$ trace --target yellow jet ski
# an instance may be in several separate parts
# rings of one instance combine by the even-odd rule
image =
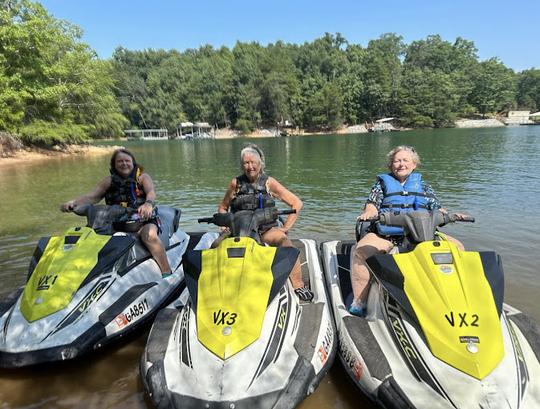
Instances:
[[[173,274],[163,280],[159,267],[136,235],[114,231],[113,224],[126,215],[127,210],[119,206],[86,205],[74,210],[78,214],[87,217],[87,226],[71,227],[61,235],[41,238],[31,260],[27,281],[24,286],[10,295],[0,306],[0,367],[11,368],[72,359],[91,352],[117,340],[151,322],[158,310],[177,298],[184,285],[184,275],[182,265],[182,257],[190,238],[179,228],[180,210],[164,206],[158,208],[161,225],[160,238],[164,245]]]
[[[527,409],[540,408],[540,328],[524,314],[504,303],[504,276],[500,256],[491,251],[461,251],[436,228],[458,219],[438,212],[412,211],[408,212],[388,212],[380,215],[379,223],[404,228],[403,242],[394,254],[376,255],[367,260],[371,275],[366,318],[353,316],[347,310],[352,299],[350,275],[351,257],[355,242],[327,241],[322,246],[323,265],[329,285],[340,345],[338,354],[348,373],[358,387],[383,408],[398,409]]]
[[[156,407],[183,408],[293,408],[315,389],[328,370],[334,358],[336,344],[335,333],[316,244],[313,240],[294,240],[295,247],[271,247],[261,244],[258,227],[275,221],[280,213],[274,207],[234,213],[216,214],[210,218],[198,220],[229,228],[231,234],[215,248],[211,248],[217,233],[191,234],[190,248],[184,257],[187,287],[178,300],[160,312],[153,325],[141,363],[141,373],[144,385]],[[287,278],[299,256],[304,282],[308,284],[315,295],[311,302],[300,302]]]

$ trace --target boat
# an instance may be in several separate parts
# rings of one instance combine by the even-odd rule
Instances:
[[[338,355],[354,384],[377,404],[385,409],[402,408],[478,409],[483,408],[531,409],[540,407],[540,328],[530,317],[504,302],[504,275],[500,256],[492,251],[461,251],[436,228],[457,219],[438,212],[415,212],[388,212],[380,215],[380,223],[405,228],[405,241],[398,253],[372,256],[367,261],[372,276],[367,303],[367,316],[363,318],[351,315],[347,309],[352,299],[350,275],[351,254],[356,243],[351,241],[329,241],[322,244],[323,265],[328,282],[339,339]]]
[[[333,362],[336,346],[335,332],[316,244],[313,240],[306,239],[294,240],[295,247],[269,247],[261,244],[257,226],[275,221],[279,214],[292,211],[278,212],[274,207],[233,213],[218,213],[211,217],[198,220],[229,228],[232,234],[213,249],[212,244],[217,237],[216,233],[190,234],[190,244],[185,256],[186,288],[178,299],[159,313],[151,329],[140,367],[144,387],[156,407],[183,408],[293,408],[315,390]],[[298,257],[300,257],[304,282],[308,284],[315,295],[311,302],[300,302],[287,278]]]
[[[162,206],[158,208],[161,225],[160,237],[165,247],[167,256],[173,272],[168,278],[162,278],[160,269],[138,237],[133,234],[114,232],[112,225],[128,210],[119,206],[85,205],[73,210],[79,215],[87,217],[87,225],[69,228],[62,235],[40,238],[31,260],[25,285],[13,292],[0,304],[0,368],[12,368],[73,359],[102,348],[149,324],[159,309],[167,305],[179,295],[184,285],[184,275],[181,260],[190,238],[179,227],[180,209]]]

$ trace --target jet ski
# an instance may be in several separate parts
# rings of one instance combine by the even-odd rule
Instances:
[[[0,306],[0,368],[11,368],[72,359],[100,348],[150,322],[160,308],[167,305],[180,294],[184,284],[184,273],[181,265],[182,257],[190,238],[179,228],[180,210],[171,207],[159,206],[158,213],[161,222],[160,233],[173,274],[163,279],[158,265],[136,235],[114,231],[112,225],[125,218],[127,209],[118,206],[86,205],[75,209],[75,213],[87,217],[87,226],[69,228],[61,235],[41,238],[31,259],[26,284],[6,298]]]
[[[322,256],[339,338],[339,358],[355,384],[377,404],[385,409],[440,408],[525,409],[540,408],[540,327],[523,313],[504,303],[504,274],[500,256],[492,251],[461,251],[436,228],[457,219],[456,215],[444,215],[440,212],[382,212],[379,223],[404,228],[403,242],[394,254],[375,255],[366,260],[371,273],[366,318],[350,315],[347,309],[352,301],[350,273],[351,257],[356,242],[329,241],[322,244]]]
[[[141,360],[141,371],[144,387],[157,408],[293,408],[315,389],[328,370],[334,358],[336,345],[335,332],[316,245],[313,240],[293,240],[295,247],[273,247],[262,245],[257,227],[277,221],[278,215],[292,212],[267,208],[233,213],[215,213],[213,217],[198,220],[228,228],[231,234],[215,248],[210,248],[218,234],[210,233],[190,234],[192,240],[184,257],[186,288],[177,300],[159,313],[151,329],[147,345]],[[314,294],[312,302],[300,302],[287,278],[299,256],[303,278]]]

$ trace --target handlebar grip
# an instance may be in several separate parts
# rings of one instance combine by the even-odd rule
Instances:
[[[296,210],[294,209],[287,209],[289,210],[284,210],[278,211],[278,215],[281,215],[292,214],[296,213]]]
[[[214,219],[212,218],[214,217],[206,217],[208,218],[203,218],[197,219],[198,223],[212,223]]]
[[[475,218],[471,216],[466,216],[461,220],[459,221],[465,222],[469,222],[473,223],[475,222]]]
[[[448,217],[450,222],[469,222],[473,223],[475,222],[475,218],[471,216],[465,215],[464,214],[462,218],[457,218],[459,217],[455,214],[451,214],[453,215],[445,216],[445,218]]]

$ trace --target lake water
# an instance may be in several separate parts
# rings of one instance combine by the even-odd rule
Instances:
[[[467,248],[480,250],[493,249],[502,254],[505,270],[506,301],[540,321],[540,310],[535,302],[540,296],[537,252],[540,247],[540,217],[536,209],[540,200],[540,175],[535,166],[540,158],[540,127],[523,127],[465,130],[460,129],[353,135],[326,135],[248,140],[257,143],[266,153],[267,172],[303,199],[304,208],[290,235],[294,238],[313,238],[318,241],[353,238],[354,224],[376,175],[385,171],[385,154],[398,144],[414,145],[421,154],[422,164],[419,170],[433,187],[446,209],[474,215],[476,223],[450,225],[445,231],[461,240]],[[0,168],[0,189],[3,193],[0,203],[0,296],[4,296],[24,282],[30,257],[38,239],[84,222],[76,216],[59,213],[58,207],[62,203],[92,189],[107,174],[109,156],[88,157],[73,157]],[[0,371],[0,408],[145,408],[146,404],[138,372],[138,361],[147,337],[143,334],[127,343],[80,361],[46,368],[17,371]],[[159,203],[182,208],[182,225],[186,231],[202,230],[195,219],[214,214],[230,180],[239,173],[239,151],[247,139],[228,140],[124,142],[155,181]],[[302,403],[301,408],[345,408],[372,407],[348,381],[337,362],[314,394]]]

